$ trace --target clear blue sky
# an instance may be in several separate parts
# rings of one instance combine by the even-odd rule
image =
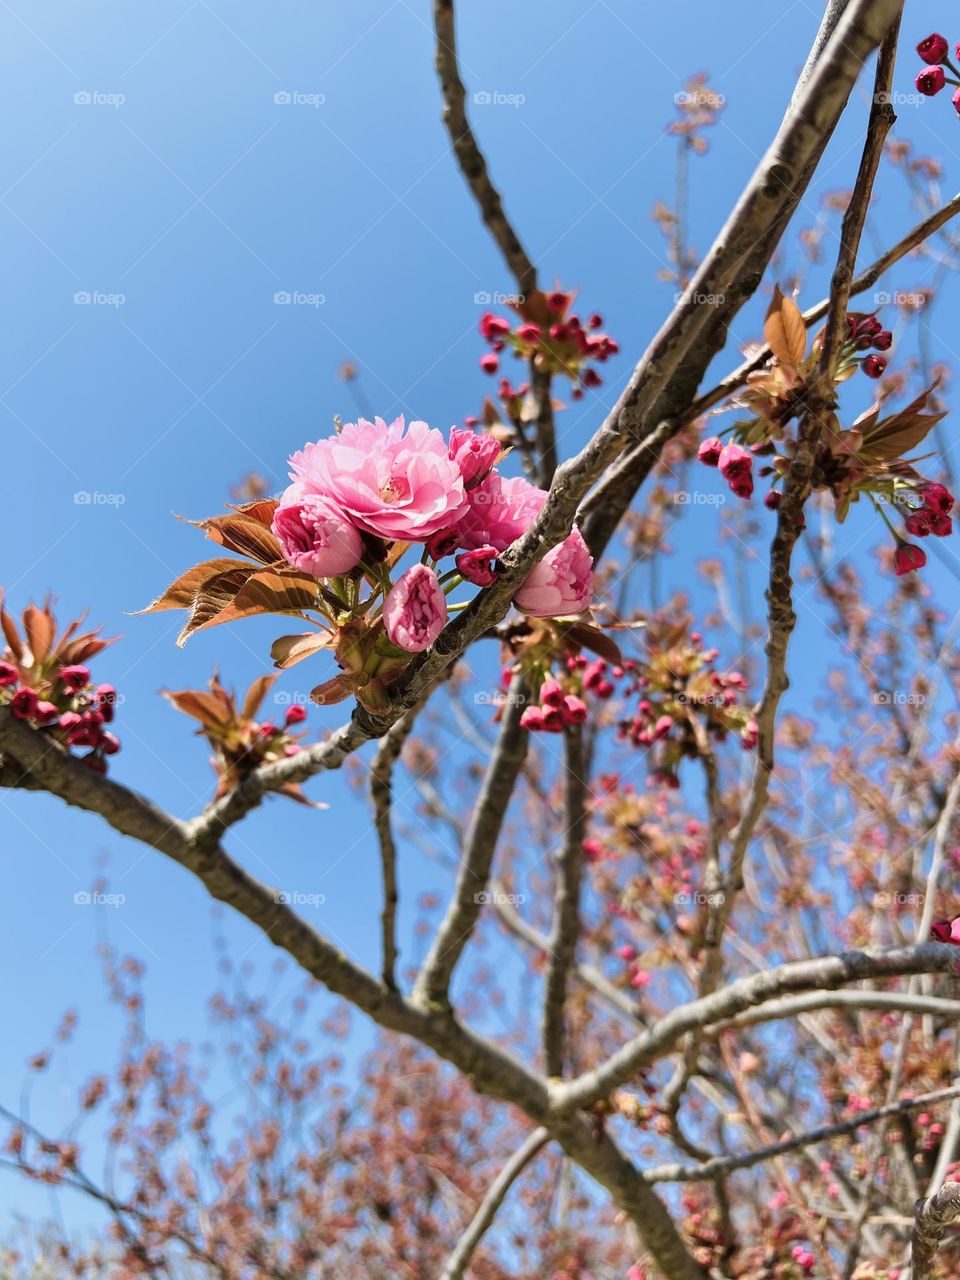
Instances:
[[[287,454],[355,412],[337,366],[351,359],[377,412],[425,418],[444,428],[475,410],[490,386],[478,369],[477,293],[513,287],[459,178],[441,124],[426,0],[332,3],[163,0],[147,5],[15,1],[0,6],[0,92],[7,126],[0,141],[0,292],[4,545],[0,577],[15,608],[53,588],[65,618],[84,608],[124,639],[95,666],[124,693],[115,775],[184,817],[195,813],[212,791],[204,748],[156,691],[204,684],[214,661],[237,687],[265,669],[278,622],[247,623],[174,647],[178,616],[128,617],[206,550],[200,535],[172,518],[213,514],[242,474],[256,469],[282,485]],[[685,77],[704,68],[729,102],[707,158],[694,164],[691,239],[704,249],[774,131],[820,15],[813,0],[781,5],[635,4],[630,0],[466,1],[459,30],[467,88],[522,96],[521,104],[475,107],[475,125],[520,233],[548,281],[579,287],[586,310],[601,309],[627,355],[610,366],[611,385],[561,417],[560,446],[569,452],[587,437],[672,300],[672,286],[655,281],[664,250],[649,210],[672,192],[674,145],[663,133]],[[68,1089],[113,1058],[114,1015],[104,1011],[95,946],[103,937],[147,962],[151,1033],[181,1039],[201,1034],[204,1001],[216,984],[210,902],[200,887],[156,853],[121,841],[101,824],[41,797],[0,794],[0,839],[5,871],[0,1102],[16,1103],[28,1054],[44,1044],[66,1005],[80,1009],[81,1035],[43,1094],[54,1127]],[[256,874],[287,888],[327,895],[325,925],[351,955],[372,959],[376,846],[356,802],[335,774],[310,785],[332,807],[319,814],[274,801],[231,835],[230,847]],[[946,196],[960,176],[960,125],[946,100],[902,108],[900,134],[947,160]],[[844,124],[796,225],[814,224],[822,191],[851,185],[859,134]],[[668,581],[681,586],[712,536],[712,508],[680,524]],[[914,220],[900,178],[890,174],[876,203],[876,235],[886,244]],[[906,48],[932,28],[949,29],[955,6],[923,0],[909,5]],[[111,889],[127,896],[122,909],[101,912],[73,905],[104,859]],[[224,921],[234,952],[266,969],[273,953],[246,924]],[[846,535],[868,549],[880,537],[857,512]],[[407,901],[438,877],[413,861]],[[275,292],[323,295],[322,305],[275,305]],[[36,1206],[35,1194],[8,1179],[4,1202]],[[897,73],[900,90],[910,92],[917,62],[908,51]],[[119,495],[122,501],[76,504],[76,492]],[[312,726],[340,723],[342,708],[311,714]],[[739,339],[756,334],[755,311],[737,326]],[[936,356],[950,358],[949,335],[937,334]],[[802,300],[821,296],[823,269]],[[296,671],[279,688],[298,688]]]

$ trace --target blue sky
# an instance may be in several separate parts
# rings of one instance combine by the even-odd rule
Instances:
[[[265,668],[278,622],[248,622],[174,648],[177,616],[129,617],[206,550],[199,534],[173,518],[213,514],[242,474],[255,469],[282,486],[287,454],[355,412],[337,368],[347,359],[359,365],[364,393],[379,413],[421,417],[444,428],[475,410],[490,386],[478,369],[477,293],[513,290],[459,177],[441,124],[426,0],[332,5],[175,0],[139,7],[108,0],[75,4],[0,5],[0,95],[8,125],[0,141],[0,370],[5,536],[0,578],[15,609],[52,588],[64,619],[84,608],[123,640],[96,665],[124,694],[115,775],[183,817],[195,813],[213,789],[203,747],[156,690],[201,686],[216,661],[226,682],[242,687]],[[638,5],[622,0],[462,4],[460,53],[468,89],[512,96],[516,105],[476,105],[472,116],[510,213],[545,280],[580,287],[584,309],[602,311],[626,354],[609,366],[611,383],[560,417],[560,448],[570,452],[589,435],[672,300],[673,286],[656,280],[664,249],[649,210],[673,191],[674,143],[663,135],[686,76],[704,68],[728,103],[707,157],[693,165],[692,241],[704,250],[773,133],[820,16],[814,3]],[[50,799],[0,794],[0,839],[8,885],[3,905],[6,981],[0,989],[0,1102],[18,1098],[25,1063],[69,1004],[81,1012],[81,1033],[42,1095],[54,1128],[72,1088],[111,1057],[116,1018],[104,1009],[95,946],[104,938],[146,961],[151,1033],[180,1039],[202,1034],[204,1000],[217,984],[209,899],[182,871]],[[374,881],[376,846],[355,799],[335,775],[310,785],[332,807],[319,814],[274,801],[231,835],[230,847],[256,874],[290,889],[324,893],[334,909],[321,921],[348,952],[370,962],[376,935],[368,888]],[[898,133],[946,160],[945,196],[960,174],[957,121],[946,99],[903,107]],[[820,193],[851,185],[860,139],[853,121],[843,124],[796,226],[811,226],[821,214]],[[680,522],[666,582],[680,587],[713,535],[711,507]],[[908,48],[931,28],[950,32],[951,4],[911,3],[897,88],[909,94],[917,66]],[[914,221],[900,176],[888,173],[877,196],[873,235],[885,245]],[[73,904],[102,864],[124,907],[102,912]],[[267,968],[271,950],[240,920],[223,921],[233,952]],[[880,535],[856,512],[843,536],[866,552]],[[407,901],[439,878],[415,856],[408,867]],[[6,1203],[36,1206],[36,1193],[8,1181]],[[736,324],[736,340],[756,335],[756,309]],[[340,723],[342,709],[311,714],[313,728]],[[934,355],[949,359],[951,335],[937,327]],[[801,300],[821,297],[826,276],[819,268]],[[933,580],[955,593],[955,580],[932,568]],[[278,306],[276,293],[313,299]],[[801,625],[816,627],[812,600]],[[797,674],[819,677],[800,657]],[[295,671],[277,687],[299,688]]]

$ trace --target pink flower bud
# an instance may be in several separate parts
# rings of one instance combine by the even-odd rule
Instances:
[[[301,704],[293,704],[287,708],[285,715],[285,725],[290,726],[302,723],[307,719],[307,709]]]
[[[534,323],[527,323],[520,326],[517,331],[517,336],[523,341],[530,344],[535,344],[540,342],[542,334],[539,324]]]
[[[958,114],[960,114],[960,88],[957,88],[952,95],[952,102],[954,107]]]
[[[654,740],[659,740],[666,736],[673,727],[674,723],[673,719],[668,715],[661,715],[657,720],[654,727]]]
[[[780,491],[772,489],[765,495],[764,504],[769,510],[778,510],[781,505],[782,499],[782,495]]]
[[[561,291],[555,291],[546,298],[548,308],[556,314],[562,314],[567,308],[571,300],[571,296]]]
[[[590,863],[595,863],[602,860],[605,852],[604,847],[600,841],[594,838],[590,838],[582,840],[582,849],[586,860]]]
[[[537,706],[528,706],[523,712],[520,718],[521,727],[532,732],[542,731],[544,727],[544,714],[541,708]]]
[[[344,512],[329,498],[318,493],[307,493],[300,482],[294,482],[285,491],[274,514],[272,529],[280,545],[283,556],[291,566],[317,578],[330,578],[354,569],[361,559],[362,549],[359,532]]]
[[[567,695],[563,700],[562,711],[566,725],[583,724],[588,718],[588,709],[582,699],[574,695]]]
[[[514,597],[514,603],[521,612],[537,617],[562,617],[578,614],[588,607],[592,592],[592,558],[580,531],[575,527],[565,540],[546,554],[533,569]]]
[[[493,545],[486,545],[470,551],[464,552],[456,557],[456,566],[461,575],[466,581],[481,587],[487,587],[493,584],[496,579],[495,562],[499,553]]]
[[[718,459],[718,463],[721,473],[728,482],[741,479],[751,474],[752,468],[752,455],[738,444],[728,443],[722,449]]]
[[[388,638],[398,647],[410,653],[422,652],[433,644],[447,620],[446,599],[435,573],[424,564],[416,564],[406,571],[387,595],[383,610],[383,615]]]
[[[564,725],[564,718],[563,713],[558,707],[548,707],[543,710],[543,728],[549,732],[562,732]]]
[[[23,720],[33,719],[36,714],[39,700],[35,691],[26,685],[17,690],[12,699],[10,704],[13,715],[17,718]]]
[[[582,378],[583,385],[590,388],[595,388],[602,385],[602,379],[598,373],[593,369],[588,368],[584,372]]]
[[[930,65],[940,65],[947,59],[949,48],[948,42],[940,33],[932,33],[916,46],[917,52],[923,61]]]
[[[863,360],[862,365],[863,372],[869,377],[873,379],[878,379],[882,377],[887,367],[887,360],[881,356],[875,355],[869,355]]]
[[[490,471],[501,452],[501,446],[494,436],[454,427],[450,430],[449,441],[449,457],[459,466],[465,489],[473,488],[483,480]]]
[[[901,576],[920,569],[926,564],[926,556],[922,548],[903,541],[899,541],[895,552],[894,561],[896,575]]]
[[[89,669],[82,665],[71,665],[62,667],[57,676],[67,690],[75,692],[85,688],[90,679]]]
[[[104,755],[114,755],[118,753],[121,747],[120,740],[113,734],[109,732],[104,732],[101,737],[100,744],[100,748]]]
[[[510,324],[507,320],[488,311],[481,318],[479,324],[479,332],[486,340],[494,340],[499,338],[510,331]]]
[[[0,661],[0,688],[15,685],[19,679],[19,674],[17,668],[11,663],[4,661]]]
[[[943,485],[936,482],[931,482],[924,485],[921,494],[922,500],[925,507],[932,511],[948,514],[953,510],[955,500],[949,490]]]
[[[873,337],[873,345],[877,350],[886,351],[891,348],[893,340],[892,332],[888,330],[882,330]]]
[[[499,367],[499,361],[497,355],[492,353],[486,353],[480,359],[479,363],[482,370],[487,374],[492,375],[496,373]]]
[[[40,700],[37,705],[35,718],[40,725],[47,725],[58,719],[59,715],[59,711],[55,704],[49,701],[44,700]]]
[[[453,553],[460,544],[460,536],[458,527],[452,527],[440,531],[429,538],[426,543],[428,554],[435,560],[440,560]]]
[[[945,82],[945,74],[942,67],[938,65],[929,67],[918,74],[915,82],[917,90],[927,96],[934,96],[943,89]]]
[[[603,317],[598,313],[594,313],[589,316],[587,324],[589,329],[600,329],[603,325]]]
[[[717,466],[723,449],[723,445],[719,438],[714,436],[704,439],[701,443],[698,450],[698,459],[703,463],[710,466]]]

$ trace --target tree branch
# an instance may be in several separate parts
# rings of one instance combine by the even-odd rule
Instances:
[[[960,1183],[952,1181],[944,1184],[935,1195],[918,1201],[916,1207],[916,1219],[911,1242],[912,1280],[930,1280],[934,1273],[936,1255],[947,1227],[960,1215]]]
[[[414,712],[410,711],[400,718],[383,738],[372,762],[370,776],[370,790],[374,813],[374,822],[380,845],[383,882],[383,905],[381,919],[382,951],[382,980],[388,988],[396,989],[395,969],[397,956],[396,925],[398,890],[396,866],[397,852],[392,827],[392,786],[393,770],[414,724]]]

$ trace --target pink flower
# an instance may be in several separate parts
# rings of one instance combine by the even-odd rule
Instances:
[[[290,485],[283,495],[274,515],[272,529],[280,544],[283,555],[291,566],[319,578],[329,578],[352,570],[361,559],[362,549],[360,535],[354,526],[334,502],[318,493],[305,492],[303,484],[298,482]]]
[[[583,700],[575,695],[567,695],[563,700],[562,711],[565,723],[569,725],[583,723],[587,720],[588,710]]]
[[[72,665],[62,667],[57,675],[67,690],[74,692],[84,689],[89,682],[90,676],[89,669],[82,665]]]
[[[718,463],[721,473],[728,482],[740,480],[751,474],[752,464],[752,455],[740,446],[734,443],[729,443],[722,448],[718,458]]]
[[[425,565],[417,564],[406,571],[389,592],[384,605],[383,614],[388,638],[398,647],[410,653],[421,652],[433,644],[448,619],[446,599],[435,573]]]
[[[562,617],[580,613],[589,605],[592,591],[592,559],[580,531],[576,527],[560,545],[553,548],[534,568],[515,596],[514,602],[521,611],[535,617]]]
[[[712,466],[717,466],[723,449],[722,443],[716,436],[705,438],[701,443],[698,450],[698,459],[707,465]]]
[[[525,708],[521,716],[520,721],[521,727],[532,732],[537,732],[542,731],[544,727],[543,718],[544,714],[541,708],[537,706],[530,706]]]
[[[387,540],[422,541],[457,522],[467,507],[463,480],[458,464],[451,458],[442,433],[423,422],[411,422],[404,435],[404,420],[401,416],[388,426],[380,417],[374,423],[361,419],[355,424],[346,424],[339,434],[309,445],[291,458],[291,478],[301,482],[305,491],[330,499],[357,527]]]
[[[916,46],[917,52],[924,62],[931,65],[939,65],[946,60],[949,49],[948,41],[939,33],[933,33],[924,39]]]
[[[456,557],[456,565],[459,572],[465,580],[477,586],[484,587],[492,585],[496,577],[496,573],[494,565],[498,553],[495,547],[488,545],[464,552]]]
[[[482,481],[491,470],[502,450],[498,441],[491,435],[478,433],[467,429],[454,427],[450,429],[449,442],[449,456],[459,466],[465,489],[471,489]]]
[[[18,682],[19,676],[17,669],[14,665],[3,660],[0,664],[0,687],[12,686]]]
[[[10,705],[13,715],[19,719],[32,719],[36,714],[38,706],[38,698],[36,692],[31,687],[23,686],[17,690],[12,699]]]
[[[919,92],[927,96],[933,96],[941,91],[945,83],[945,74],[941,66],[937,65],[924,69],[917,75],[915,83]]]
[[[922,548],[906,542],[900,541],[897,545],[894,558],[895,571],[897,576],[902,576],[910,572],[918,570],[926,564],[926,556]]]
[[[467,496],[468,507],[460,523],[460,540],[462,546],[472,550],[489,545],[501,551],[515,541],[530,527],[546,501],[546,492],[534,486],[521,477],[504,478],[492,471],[477,487],[470,490]]]

